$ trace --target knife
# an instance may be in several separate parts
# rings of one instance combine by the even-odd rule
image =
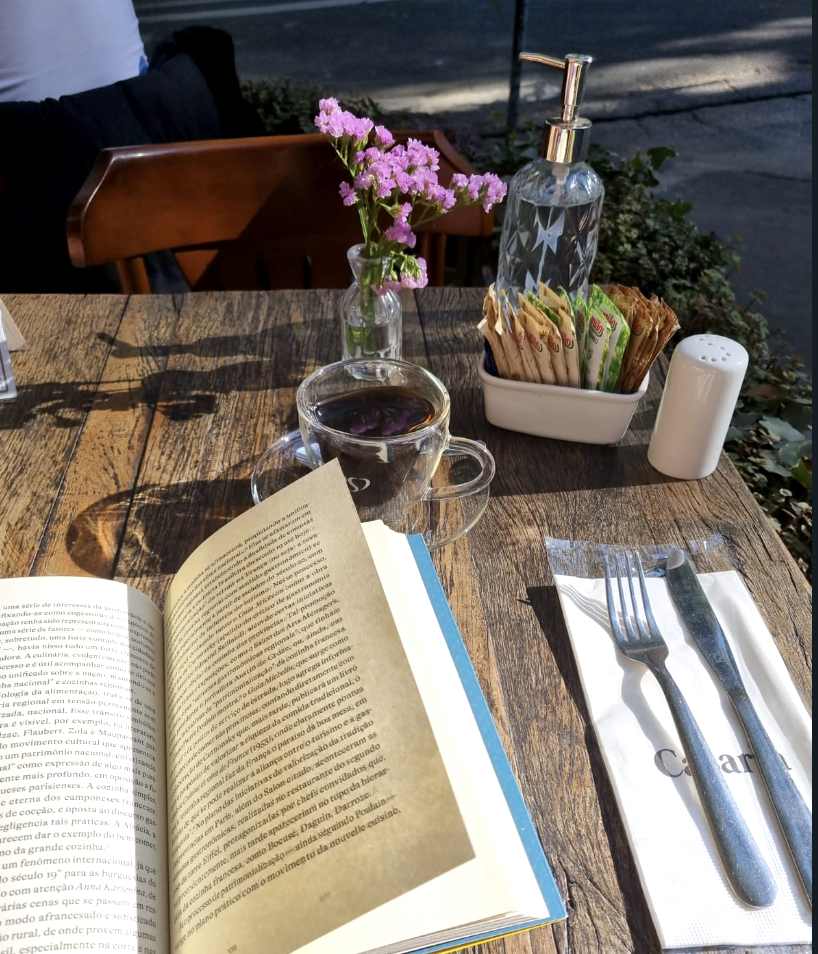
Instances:
[[[666,566],[666,577],[668,589],[685,626],[730,698],[743,726],[762,778],[767,788],[779,823],[808,899],[812,906],[812,815],[783,761],[766,732],[747,693],[724,633],[702,588],[690,557],[683,550],[675,549],[669,553]]]

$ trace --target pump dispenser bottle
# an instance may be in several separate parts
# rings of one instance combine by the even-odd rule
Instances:
[[[540,157],[523,167],[510,181],[501,236],[496,287],[505,291],[516,302],[517,292],[536,291],[540,281],[554,289],[564,288],[572,300],[579,296],[586,299],[591,268],[597,250],[604,186],[599,176],[585,161],[591,122],[579,115],[588,68],[593,58],[584,54],[567,54],[564,60],[538,54],[520,53],[520,59],[563,70],[562,114],[547,119],[540,147]]]

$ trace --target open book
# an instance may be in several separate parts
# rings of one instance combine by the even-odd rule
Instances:
[[[86,578],[43,577],[0,581],[0,954],[108,950],[157,954],[349,954],[447,949],[565,917],[565,911],[427,551],[419,538],[401,536],[376,523],[361,526],[337,463],[331,462],[221,528],[189,557],[171,582],[163,614],[146,596],[123,584]]]

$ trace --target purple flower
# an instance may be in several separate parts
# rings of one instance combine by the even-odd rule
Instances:
[[[388,228],[384,234],[387,239],[398,243],[404,245],[409,248],[414,248],[417,240],[408,223],[405,221],[398,219]]]
[[[359,119],[352,114],[347,112],[342,112],[344,134],[357,142],[362,142],[366,140],[374,125],[370,119]]]
[[[486,173],[483,178],[486,184],[486,189],[484,197],[483,207],[485,211],[489,211],[492,205],[499,203],[505,198],[509,187],[495,174],[491,173]]]
[[[417,245],[416,227],[421,224],[425,225],[458,205],[481,204],[485,211],[504,198],[508,187],[494,174],[468,176],[458,173],[453,175],[448,189],[439,182],[440,155],[437,150],[415,139],[399,144],[388,129],[341,109],[337,99],[327,98],[319,101],[319,115],[315,117],[315,126],[328,137],[352,180],[339,185],[339,193],[345,206],[356,205],[361,219],[364,241],[373,256],[387,259],[384,281],[375,289],[380,295],[391,289],[424,287],[428,281],[426,262],[405,252]]]
[[[391,132],[383,126],[379,125],[375,126],[376,142],[382,146],[391,146],[394,142],[394,138]]]
[[[406,194],[408,194],[413,185],[414,179],[410,174],[402,170],[398,170],[395,174],[395,179],[400,192]]]
[[[402,287],[409,289],[425,287],[428,282],[427,265],[425,259],[418,257],[416,261],[418,268],[418,273],[414,275],[404,271],[401,276],[401,283]]]
[[[340,120],[340,111],[338,101],[333,98],[319,100],[319,114],[315,119],[315,124],[321,132],[335,138],[341,135],[342,127]]]
[[[350,206],[355,204],[357,200],[357,194],[354,188],[346,182],[340,184],[339,191],[342,197],[345,206]]]

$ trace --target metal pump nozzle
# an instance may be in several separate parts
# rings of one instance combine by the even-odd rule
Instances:
[[[519,56],[520,60],[536,63],[563,70],[562,101],[562,115],[547,118],[540,149],[542,156],[550,161],[566,164],[583,159],[588,147],[586,133],[591,125],[591,121],[578,115],[583,98],[588,68],[594,59],[590,55],[570,53],[562,59],[540,54],[522,52]]]

